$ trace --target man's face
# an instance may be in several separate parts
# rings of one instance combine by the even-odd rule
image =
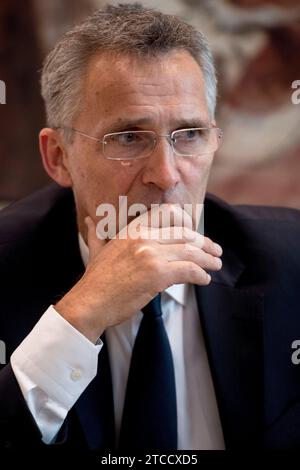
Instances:
[[[83,88],[84,109],[73,123],[73,127],[89,135],[102,139],[104,134],[132,130],[151,130],[161,134],[168,134],[177,129],[193,127],[207,127],[211,125],[205,95],[205,87],[202,73],[198,64],[187,52],[176,51],[157,59],[133,59],[125,56],[118,59],[103,55],[95,56],[89,64]],[[173,154],[172,147],[164,136],[159,139],[153,153],[147,158],[129,162],[112,161],[104,158],[101,144],[75,133],[73,142],[68,148],[67,165],[72,181],[76,204],[80,231],[84,234],[84,216],[89,215],[96,221],[96,207],[102,203],[111,203],[118,210],[119,195],[128,197],[128,206],[134,203],[141,203],[148,207],[152,204],[165,203],[194,204],[203,202],[213,155],[209,154],[192,157],[181,157]]]

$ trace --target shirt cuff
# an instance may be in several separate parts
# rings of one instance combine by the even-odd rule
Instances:
[[[98,355],[103,345],[101,339],[95,345],[91,342],[60,315],[51,304],[33,329],[14,352],[11,357],[11,364],[25,399],[29,398],[29,391],[36,387],[42,391],[49,399],[55,401],[60,408],[69,411],[95,376],[97,372]]]

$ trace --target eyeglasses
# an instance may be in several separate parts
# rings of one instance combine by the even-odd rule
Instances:
[[[149,157],[155,149],[159,137],[166,137],[174,153],[179,156],[188,157],[198,156],[213,153],[218,149],[222,135],[222,130],[216,127],[204,128],[190,128],[173,131],[171,134],[161,135],[149,130],[141,131],[129,131],[110,133],[103,136],[102,140],[92,136],[88,135],[83,132],[73,128],[63,127],[64,129],[75,132],[85,137],[101,143],[103,156],[107,159],[112,160],[136,160]]]

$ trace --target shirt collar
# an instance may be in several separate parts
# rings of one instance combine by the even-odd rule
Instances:
[[[188,285],[186,284],[175,284],[173,285],[172,285],[164,291],[166,293],[174,300],[180,304],[184,306],[186,305],[187,291]],[[86,268],[89,258],[89,249],[82,236],[80,233],[78,233],[79,245],[80,252],[83,263]]]
[[[173,285],[172,285],[164,291],[171,297],[171,298],[183,306],[187,305],[186,304],[187,292],[188,285],[186,284],[175,284]]]

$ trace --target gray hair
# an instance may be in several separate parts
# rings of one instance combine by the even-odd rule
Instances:
[[[200,66],[204,77],[207,106],[212,119],[214,115],[216,102],[216,78],[213,59],[205,38],[202,33],[176,16],[165,14],[157,10],[144,7],[137,4],[121,4],[117,6],[108,5],[102,9],[98,10],[63,36],[46,58],[43,65],[41,80],[41,92],[46,105],[47,122],[50,127],[65,126],[72,125],[72,121],[82,109],[81,97],[80,93],[88,63],[95,54],[101,53],[130,54],[139,58],[149,58],[179,49],[188,51]]]

